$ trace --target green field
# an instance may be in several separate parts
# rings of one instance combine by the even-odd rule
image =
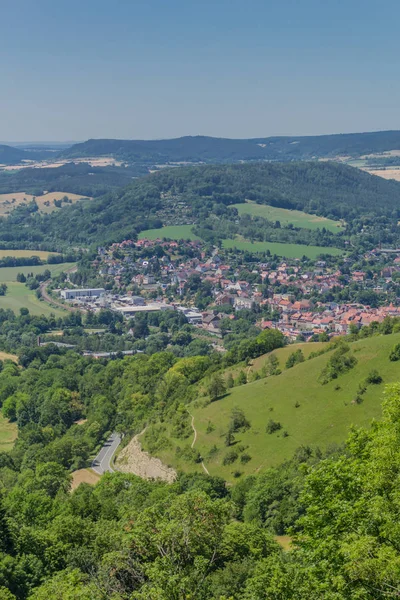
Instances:
[[[258,204],[254,202],[248,201],[245,203],[231,205],[238,210],[239,215],[245,214],[249,214],[253,216],[259,216],[271,221],[278,221],[283,225],[292,224],[296,227],[305,228],[313,230],[325,228],[325,229],[336,233],[341,230],[342,226],[340,222],[315,215],[308,214],[304,212],[295,210],[289,210],[262,204]]]
[[[17,436],[17,427],[15,423],[11,423],[7,420],[0,414],[0,452],[5,452],[11,450],[14,444],[15,440]]]
[[[187,408],[194,417],[194,423],[197,430],[197,438],[195,446],[200,452],[211,475],[219,475],[232,482],[235,470],[248,474],[262,471],[291,457],[296,449],[302,445],[317,446],[324,450],[330,444],[344,442],[352,425],[368,426],[373,418],[379,418],[381,414],[381,404],[384,384],[400,380],[400,362],[390,362],[388,357],[393,345],[400,342],[400,334],[368,338],[352,343],[351,348],[358,361],[357,365],[350,371],[325,385],[318,383],[318,378],[331,353],[308,360],[278,375],[233,388],[224,398],[202,407],[195,403]],[[247,453],[253,458],[245,465],[238,460],[227,467],[221,463],[228,450],[224,444],[224,439],[229,426],[231,410],[236,406],[242,409],[251,425],[248,431],[236,434],[235,446],[245,445]],[[191,464],[176,460],[175,445],[184,445],[192,442],[192,437],[184,441],[171,439],[174,447],[159,453],[159,457],[167,463],[186,471],[201,471],[201,465]],[[353,403],[358,387],[372,369],[377,369],[384,382],[379,385],[369,385],[361,404]],[[265,429],[270,418],[282,424],[282,430],[268,435]],[[276,356],[282,354],[281,367],[286,359],[289,348],[275,351]],[[210,458],[209,451],[215,445],[218,452]],[[205,432],[210,421],[215,429],[210,433]],[[282,435],[285,430],[288,434],[287,438]]]
[[[52,276],[57,276],[63,271],[65,271],[74,266],[75,263],[61,263],[59,264],[49,264],[34,266],[12,267],[8,267],[0,268],[0,283],[6,282],[8,286],[8,282],[16,282],[17,274],[22,272],[25,276],[29,273],[37,274],[42,273],[46,270],[50,271]]]
[[[58,316],[66,316],[66,311],[51,306],[46,302],[37,298],[35,291],[31,290],[22,283],[16,282],[17,274],[22,272],[26,275],[30,273],[38,274],[43,272],[47,269],[50,270],[52,276],[56,276],[74,266],[75,263],[63,263],[55,265],[45,265],[29,267],[10,267],[0,268],[0,283],[7,283],[7,292],[5,296],[0,296],[0,308],[6,309],[10,309],[17,313],[21,307],[28,308],[31,314],[48,316],[52,313]]]
[[[344,252],[338,248],[328,247],[309,246],[298,244],[271,242],[252,242],[244,239],[236,238],[235,240],[227,239],[223,240],[223,247],[227,249],[232,248],[236,248],[239,250],[247,251],[255,253],[265,253],[268,249],[272,255],[274,254],[288,258],[301,258],[305,256],[311,259],[315,259],[319,254],[327,254],[336,256],[341,254]]]
[[[142,231],[139,235],[139,239],[147,239],[154,240],[160,238],[168,238],[174,240],[186,239],[195,240],[201,239],[192,232],[192,225],[178,225],[176,226],[165,226],[161,228],[157,229],[153,229]]]
[[[50,255],[55,255],[58,253],[53,252],[33,250],[16,250],[11,249],[7,250],[0,250],[0,259],[5,258],[3,257],[29,258],[33,256],[38,256],[42,260],[47,260]]]

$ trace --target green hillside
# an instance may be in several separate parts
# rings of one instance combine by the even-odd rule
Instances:
[[[400,363],[388,361],[389,352],[395,344],[400,342],[400,333],[391,335],[371,337],[353,343],[350,348],[358,362],[352,370],[325,385],[318,382],[319,375],[333,353],[329,352],[299,364],[277,376],[273,376],[231,389],[223,398],[205,406],[202,397],[187,409],[193,415],[197,436],[194,448],[199,450],[211,475],[220,475],[229,481],[234,479],[233,472],[238,471],[248,474],[262,471],[291,457],[296,449],[303,445],[307,445],[324,449],[331,444],[339,444],[345,441],[351,425],[368,427],[372,418],[380,418],[382,395],[384,384],[400,380]],[[235,434],[235,443],[228,449],[224,443],[231,417],[231,412],[234,407],[242,409],[251,426],[246,432]],[[202,466],[176,459],[175,448],[192,442],[192,436],[188,441],[172,440],[174,446],[159,453],[161,459],[183,470],[201,470]],[[364,381],[372,369],[377,369],[383,380],[382,384],[368,386],[360,404],[354,401],[360,383]],[[230,465],[223,465],[224,456],[232,449],[237,449],[239,458]],[[280,366],[282,369],[290,350],[295,350],[296,345],[275,351],[276,356],[281,356]],[[282,428],[273,434],[266,433],[266,425],[271,419],[281,424]],[[243,452],[252,457],[246,464],[241,463],[240,456]],[[257,359],[257,367],[261,367],[261,359]]]

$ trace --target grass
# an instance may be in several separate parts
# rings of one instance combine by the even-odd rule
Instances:
[[[0,413],[0,452],[8,451],[12,449],[17,436],[17,427],[15,423],[9,423]]]
[[[37,298],[35,291],[31,290],[22,283],[16,282],[17,274],[21,272],[25,274],[32,273],[36,274],[44,272],[46,269],[50,270],[52,278],[72,267],[76,263],[63,263],[55,265],[45,265],[29,267],[10,267],[0,268],[0,283],[7,283],[7,292],[5,296],[0,296],[0,308],[13,310],[17,314],[20,308],[27,307],[31,314],[48,316],[51,314],[58,316],[66,316],[66,311],[51,306],[43,300]]]
[[[52,276],[53,277],[59,275],[63,271],[65,271],[73,266],[76,263],[61,263],[59,264],[49,264],[33,266],[13,267],[8,267],[0,268],[0,283],[6,282],[8,286],[9,282],[16,282],[17,274],[20,273],[24,273],[25,276],[29,273],[39,274],[44,272],[45,270],[49,270]]]
[[[1,351],[0,352],[0,360],[3,361],[7,360],[11,360],[14,362],[18,362],[18,356],[13,354],[8,353]]]
[[[248,201],[245,203],[231,205],[238,210],[239,215],[246,214],[262,217],[271,221],[279,221],[283,225],[292,224],[296,227],[305,228],[313,230],[325,228],[325,229],[335,233],[341,230],[342,226],[340,222],[315,215],[308,214],[301,211],[285,209],[262,204],[258,204],[254,202]]]
[[[195,240],[201,239],[192,232],[192,225],[178,225],[176,226],[165,226],[161,228],[157,229],[153,229],[142,231],[139,235],[139,239],[145,239],[154,240],[160,238],[168,238],[174,240],[186,239]]]
[[[211,475],[221,475],[228,481],[234,481],[233,473],[237,470],[245,474],[258,473],[291,457],[296,449],[303,444],[324,449],[331,444],[339,444],[345,441],[351,426],[369,426],[372,419],[380,417],[384,384],[400,380],[399,363],[389,361],[389,352],[395,344],[400,342],[400,333],[387,336],[378,336],[354,342],[350,347],[359,362],[352,370],[325,385],[318,383],[318,377],[329,358],[330,352],[306,361],[290,369],[283,371],[281,375],[259,380],[232,389],[222,399],[204,406],[201,398],[187,408],[193,416],[197,434],[195,448],[199,450]],[[229,426],[231,412],[234,407],[242,408],[252,427],[245,432],[236,434],[234,448],[243,445],[252,459],[244,465],[238,460],[231,465],[223,466],[222,461],[228,450],[223,443]],[[175,460],[175,446],[191,443],[192,437],[184,441],[171,438],[168,430],[166,434],[171,440],[173,447],[159,453],[159,457],[165,462],[185,471],[201,471],[201,465],[190,464]],[[359,384],[364,381],[371,369],[377,369],[383,380],[383,385],[369,385],[361,404],[353,403]],[[265,428],[270,418],[282,424],[282,430],[267,435]],[[275,351],[276,356],[281,354],[281,366],[289,350],[285,348],[285,355],[280,351]],[[217,453],[210,457],[209,451],[213,446],[217,446]],[[206,433],[210,422],[214,428],[212,432]],[[285,430],[288,434],[287,438],[282,435]]]
[[[54,204],[54,200],[60,200],[67,196],[72,203],[74,203],[83,199],[87,199],[86,197],[72,193],[66,192],[52,192],[39,196],[35,196],[22,192],[12,192],[14,193],[0,194],[0,216],[7,216],[15,208],[23,204],[31,202],[35,198],[40,213],[49,213],[59,209]],[[64,202],[62,206],[68,206]]]
[[[6,250],[0,250],[0,259],[5,258],[3,257],[29,258],[33,256],[37,256],[42,260],[47,260],[50,255],[55,255],[58,253],[53,252],[33,250],[17,250],[10,249]]]
[[[305,256],[311,259],[314,259],[321,254],[327,254],[335,256],[343,254],[343,250],[331,247],[326,247],[310,246],[298,244],[271,242],[252,242],[239,237],[235,239],[227,239],[223,240],[223,247],[227,249],[234,248],[245,251],[246,250],[253,253],[265,253],[268,249],[271,254],[289,258],[301,258]]]

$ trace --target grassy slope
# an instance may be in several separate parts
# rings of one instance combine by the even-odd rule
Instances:
[[[44,301],[37,298],[36,293],[28,288],[22,283],[15,282],[18,273],[23,272],[25,275],[32,272],[36,274],[42,272],[47,269],[49,269],[53,277],[73,266],[75,263],[62,263],[55,265],[45,265],[30,267],[20,267],[0,268],[0,283],[5,282],[7,285],[7,292],[5,296],[0,296],[0,308],[10,309],[17,313],[21,307],[29,308],[30,313],[34,315],[43,315],[47,316],[52,313],[58,316],[65,316],[67,312],[60,309],[54,308]]]
[[[0,250],[0,259],[6,257],[29,258],[33,256],[38,256],[42,260],[47,260],[50,255],[54,255],[58,253],[53,252],[34,250],[20,250],[6,249],[4,250]]]
[[[252,242],[238,238],[234,240],[230,239],[223,240],[223,248],[236,248],[240,250],[247,250],[251,252],[265,253],[268,249],[273,254],[284,257],[291,258],[300,258],[304,255],[312,259],[316,258],[320,254],[340,255],[344,252],[338,248],[328,247],[321,247],[287,243],[269,242]]]
[[[139,239],[143,239],[146,238],[152,240],[159,238],[169,238],[173,240],[185,239],[196,240],[201,239],[192,232],[192,225],[178,225],[176,226],[165,226],[158,229],[154,229],[143,231],[139,234]]]
[[[250,201],[246,203],[231,205],[238,210],[239,215],[244,214],[249,214],[253,216],[259,216],[272,221],[280,221],[282,225],[292,224],[296,227],[311,229],[312,230],[325,228],[330,231],[336,233],[341,230],[341,224],[337,221],[315,215],[308,214],[297,210],[289,210],[271,206],[258,204]]]
[[[11,450],[15,440],[17,436],[17,427],[15,423],[10,423],[0,415],[0,452],[7,451]]]
[[[224,398],[205,407],[190,406],[189,410],[195,419],[194,423],[198,433],[195,447],[201,452],[210,474],[222,476],[228,480],[233,480],[233,472],[237,470],[248,474],[261,471],[291,457],[296,449],[303,444],[325,448],[332,443],[340,443],[345,440],[351,425],[368,426],[371,420],[380,416],[384,384],[400,380],[400,363],[389,361],[388,356],[394,344],[400,342],[400,334],[369,338],[355,342],[352,347],[358,362],[355,368],[335,381],[323,386],[317,380],[329,357],[329,353],[304,362],[284,372],[278,376],[260,380],[232,389]],[[224,445],[224,438],[228,429],[231,411],[234,406],[241,407],[252,425],[248,432],[236,434],[237,445],[244,444],[253,460],[243,466],[239,460],[228,466],[222,466],[222,459],[228,450]],[[359,384],[373,368],[377,369],[383,378],[383,385],[369,385],[361,404],[352,404]],[[186,464],[176,460],[174,448],[159,454],[162,460],[184,470],[202,470],[200,465]],[[282,423],[282,430],[271,435],[264,432],[269,419]],[[215,444],[220,451],[212,460],[208,456],[208,451]],[[206,430],[209,420],[215,427],[214,432],[206,434]],[[182,446],[193,440],[171,440],[175,444]],[[284,429],[289,433],[288,437],[281,436]],[[299,408],[294,407],[296,402],[300,404]],[[340,389],[334,390],[338,384]],[[281,364],[286,359],[282,357]]]

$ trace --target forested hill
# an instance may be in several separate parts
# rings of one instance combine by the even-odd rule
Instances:
[[[174,210],[180,217],[181,207],[185,206],[189,216],[189,222],[202,223],[210,214],[223,215],[227,205],[243,202],[247,199],[286,208],[293,208],[334,218],[344,218],[348,220],[367,214],[374,216],[385,215],[396,220],[400,213],[400,183],[385,180],[347,166],[335,163],[300,162],[296,163],[253,163],[229,165],[213,165],[163,170],[135,180],[131,185],[88,202],[84,201],[73,206],[69,206],[56,214],[41,216],[31,208],[18,208],[5,220],[0,221],[0,241],[24,240],[29,241],[55,240],[84,243],[126,239],[145,229],[162,226],[165,216],[170,217]]]
[[[308,160],[315,158],[330,158],[338,156],[347,156],[356,157],[366,154],[396,150],[400,150],[400,131],[385,131],[381,132],[356,133],[313,136],[272,137],[249,139],[231,139],[200,136],[188,136],[175,139],[159,140],[133,140],[93,139],[77,144],[63,151],[60,156],[70,158],[110,155],[123,160],[138,162],[177,162],[181,161],[194,162],[232,162],[242,160],[273,160],[277,161]]]
[[[0,165],[8,165],[20,163],[24,160],[39,160],[47,158],[54,156],[54,152],[43,150],[32,150],[30,151],[6,145],[0,145]]]

